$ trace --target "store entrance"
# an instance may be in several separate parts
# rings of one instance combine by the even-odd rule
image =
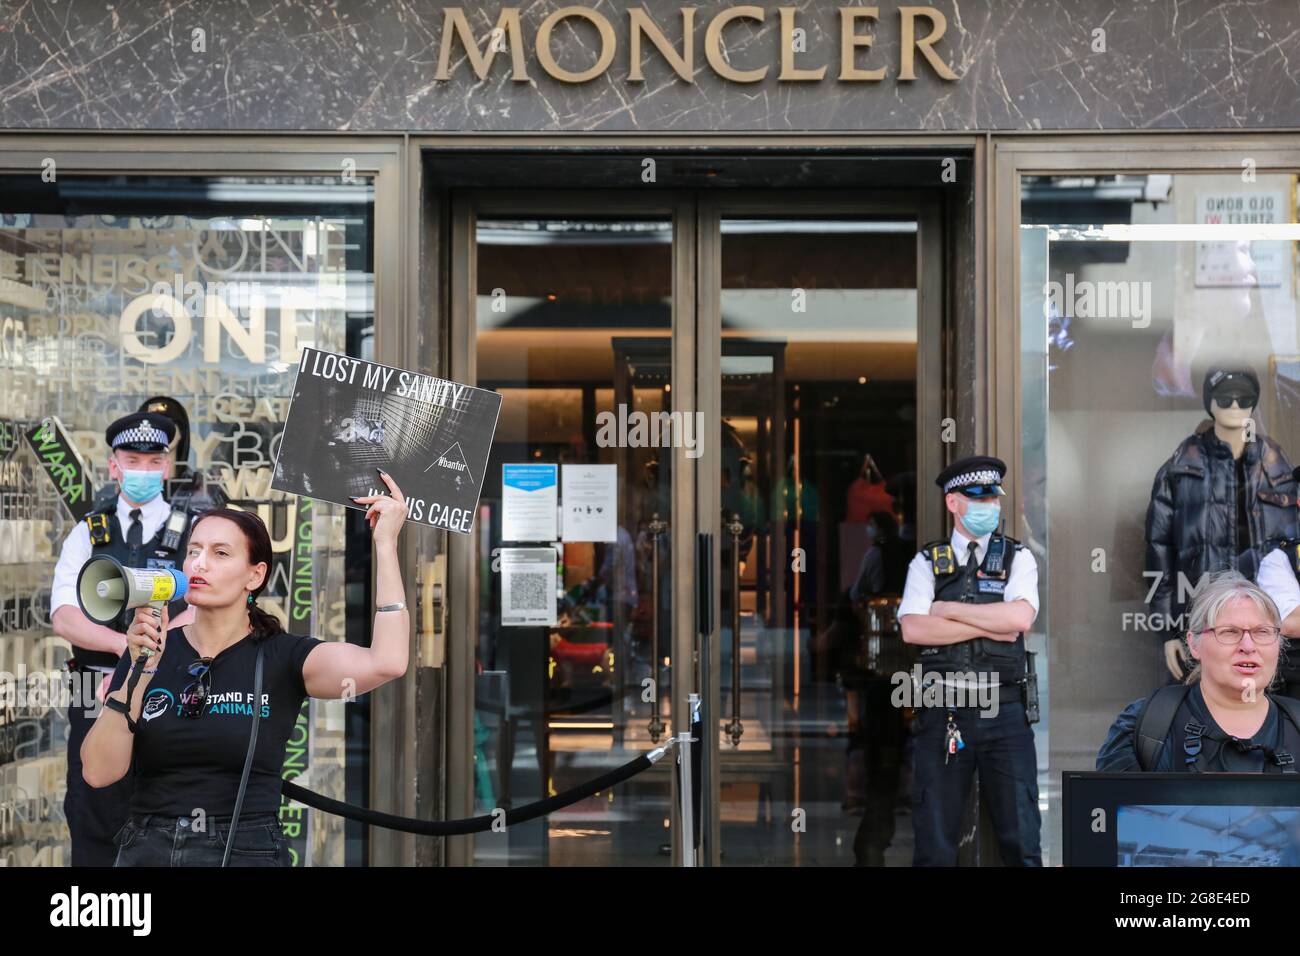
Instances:
[[[472,794],[473,814],[521,806],[597,777],[668,740],[697,692],[706,722],[701,864],[908,865],[911,855],[906,709],[894,706],[892,676],[911,667],[893,615],[918,537],[918,478],[935,472],[941,455],[939,389],[943,334],[940,216],[924,194],[844,196],[682,193],[471,193],[454,197],[451,274],[454,373],[504,396],[473,537],[449,536],[452,631],[474,641],[474,675],[449,675],[472,701],[471,744],[448,780]],[[631,780],[538,821],[464,840],[463,860],[480,865],[666,865],[680,858],[670,760]]]

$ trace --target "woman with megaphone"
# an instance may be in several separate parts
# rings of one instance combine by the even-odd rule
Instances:
[[[184,565],[194,623],[169,630],[166,611],[157,619],[150,607],[139,607],[127,634],[128,648],[113,676],[105,707],[81,748],[84,780],[92,787],[108,786],[135,769],[130,817],[116,836],[116,866],[291,866],[287,842],[278,820],[286,745],[305,697],[352,699],[406,673],[410,628],[397,552],[397,539],[406,515],[406,503],[394,480],[380,472],[391,494],[352,498],[366,510],[374,541],[377,608],[369,647],[284,633],[276,619],[256,606],[255,599],[268,582],[273,547],[265,525],[255,514],[223,508],[205,512],[192,525]]]

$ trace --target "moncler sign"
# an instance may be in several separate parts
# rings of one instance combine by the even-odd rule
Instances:
[[[542,73],[562,83],[582,84],[606,75],[619,59],[626,82],[643,83],[646,57],[659,57],[682,82],[695,83],[697,66],[705,66],[724,81],[756,84],[774,74],[782,82],[818,82],[828,78],[846,82],[913,81],[922,67],[948,82],[959,79],[944,57],[940,43],[948,27],[945,14],[931,6],[899,6],[883,13],[877,6],[846,6],[820,14],[791,6],[770,9],[755,5],[734,5],[697,15],[699,8],[682,6],[671,32],[666,22],[656,22],[643,7],[628,7],[626,19],[587,6],[565,6],[548,13],[529,36],[519,7],[500,7],[494,28],[475,30],[462,7],[444,8],[435,80],[447,81],[468,68],[479,80],[508,67],[511,80],[528,83]],[[770,21],[779,21],[768,48],[772,62],[737,67],[727,49],[729,37],[739,46]],[[897,55],[895,63],[873,55],[873,46],[883,30],[895,31]],[[576,30],[584,39],[563,65],[556,57],[556,42]],[[827,17],[810,29],[814,17]]]

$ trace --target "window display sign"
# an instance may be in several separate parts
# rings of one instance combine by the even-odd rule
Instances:
[[[1195,286],[1199,288],[1274,287],[1281,285],[1287,264],[1287,244],[1279,241],[1242,241],[1200,242],[1196,243],[1196,271]],[[1249,225],[1272,224],[1291,220],[1284,216],[1287,206],[1283,193],[1274,191],[1235,191],[1226,193],[1202,192],[1196,195],[1197,219],[1198,224]]]
[[[566,465],[562,469],[562,495],[563,509],[562,538],[568,542],[612,542],[617,540],[617,465]]]
[[[304,347],[272,482],[272,488],[357,508],[351,497],[384,493],[376,469],[389,473],[407,497],[409,519],[463,535],[471,532],[501,405],[499,393],[336,353]]]
[[[502,541],[554,541],[557,536],[557,512],[558,466],[554,464],[506,464],[502,465]]]
[[[501,622],[503,626],[554,626],[557,622],[557,553],[554,547],[537,548],[504,548],[499,551],[502,585]]]

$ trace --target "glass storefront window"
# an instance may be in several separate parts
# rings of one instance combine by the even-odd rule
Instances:
[[[65,496],[75,510],[92,497],[117,494],[107,477],[104,427],[156,395],[172,396],[186,407],[191,428],[188,449],[177,448],[177,459],[227,496],[235,507],[256,509],[271,530],[276,560],[260,603],[292,632],[361,643],[369,640],[369,537],[356,512],[271,491],[270,483],[300,349],[307,346],[373,357],[373,182],[323,177],[60,177],[57,183],[33,186],[33,176],[0,177],[0,662],[0,670],[52,692],[4,702],[0,715],[0,852],[6,865],[60,865],[69,861],[64,806],[67,726],[62,663],[71,647],[50,628],[50,579],[62,542],[77,523],[23,433],[56,422],[86,466],[88,483]],[[369,696],[352,702],[307,700],[290,741],[283,773],[315,791],[354,803],[368,803]],[[287,803],[280,812],[296,865],[365,863],[365,828]]]
[[[1108,728],[1122,707],[1172,679],[1164,644],[1175,633],[1202,573],[1235,568],[1253,579],[1279,538],[1296,536],[1294,462],[1300,451],[1300,366],[1295,175],[1260,172],[1252,178],[1233,170],[1222,174],[1023,177],[1021,184],[1020,287],[1023,531],[1040,564],[1043,595],[1038,630],[1046,635],[1051,757],[1042,768],[1049,807],[1044,822],[1045,852],[1060,831],[1059,779],[1062,770],[1090,770]],[[1241,384],[1240,398],[1226,408],[1206,389]]]

